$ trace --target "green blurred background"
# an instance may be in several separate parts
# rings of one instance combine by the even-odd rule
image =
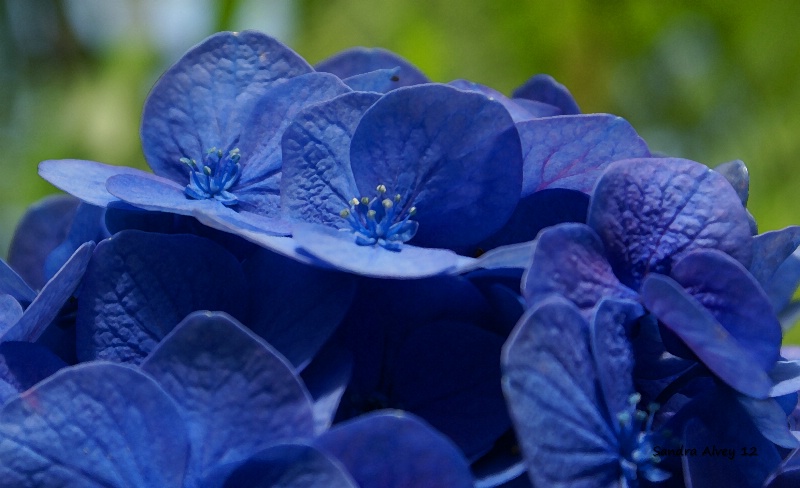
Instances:
[[[654,150],[714,165],[740,158],[750,167],[751,186],[750,208],[763,232],[800,222],[800,206],[795,199],[800,182],[797,160],[800,154],[800,2],[742,2],[738,0],[677,1],[443,0],[0,0],[0,251],[4,256],[14,225],[27,205],[56,189],[38,178],[35,165],[43,159],[77,158],[145,168],[137,136],[141,106],[153,81],[187,49],[217,30],[259,29],[280,39],[314,63],[338,51],[355,45],[387,47],[410,60],[437,82],[463,78],[487,84],[507,93],[536,73],[550,73],[569,88],[585,112],[610,112],[627,118]]]

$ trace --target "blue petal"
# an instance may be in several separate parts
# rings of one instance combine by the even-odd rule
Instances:
[[[18,301],[30,302],[36,298],[36,292],[30,288],[26,282],[4,261],[0,258],[0,293],[8,294]]]
[[[753,259],[748,269],[763,287],[769,285],[778,269],[800,245],[800,226],[791,226],[780,230],[768,232],[753,237]]]
[[[716,320],[712,313],[684,290],[680,285],[670,278],[651,272],[642,283],[641,294],[644,305],[662,323],[679,337],[717,377],[741,393],[756,398],[766,398],[772,386],[772,382],[750,351],[750,344],[742,344]]]
[[[9,247],[8,256],[8,263],[13,268],[35,289],[41,289],[47,281],[44,272],[44,263],[49,253],[65,239],[80,200],[70,195],[59,194],[46,197],[29,207],[18,223]]]
[[[765,290],[770,298],[774,309],[778,312],[783,311],[790,303],[795,292],[800,284],[800,250],[795,250],[778,268],[773,275],[768,284],[764,286]]]
[[[332,423],[340,402],[352,375],[353,361],[351,354],[343,349],[331,346],[324,348],[302,372],[302,378],[314,400],[313,410],[315,421],[315,431],[319,434],[327,430]]]
[[[410,279],[452,273],[472,262],[471,258],[460,256],[446,249],[427,249],[404,244],[400,251],[390,251],[379,246],[358,246],[352,233],[312,224],[299,224],[294,227],[294,239],[302,250],[316,258],[324,264],[337,269],[365,276],[383,278]]]
[[[322,73],[310,73],[284,82],[265,93],[254,105],[251,116],[242,131],[238,146],[242,155],[242,170],[240,179],[232,190],[239,198],[243,209],[249,210],[266,208],[260,200],[266,197],[260,194],[266,190],[271,198],[277,199],[280,186],[279,180],[282,161],[281,152],[281,140],[286,129],[292,122],[297,114],[307,106],[334,98],[351,90],[333,75]]]
[[[713,169],[724,176],[735,190],[743,206],[747,205],[749,194],[749,175],[746,165],[740,160],[736,160],[723,163]]]
[[[537,110],[535,114],[515,100],[510,99],[498,91],[486,86],[466,80],[455,80],[446,84],[465,91],[471,91],[483,94],[492,100],[496,100],[504,106],[515,123],[539,117],[541,110]],[[560,111],[557,113],[547,113],[547,115],[559,115]],[[550,106],[555,111],[555,107]]]
[[[541,118],[516,124],[521,138],[524,161],[523,170],[523,197],[547,188],[564,188],[590,193],[602,172],[608,165],[617,160],[650,156],[647,146],[626,120],[612,115],[596,114]]]
[[[496,233],[479,245],[480,249],[492,249],[500,245],[510,244],[533,240],[543,228],[566,222],[574,222],[585,223],[589,202],[589,195],[576,190],[554,188],[538,191],[520,199],[513,213],[504,226]]]
[[[771,370],[769,371],[769,375],[774,384],[770,392],[770,397],[776,397],[800,391],[800,361],[777,361]]]
[[[1,335],[15,324],[23,314],[23,308],[13,296],[0,292],[0,335]]]
[[[145,157],[156,174],[180,183],[188,182],[188,168],[179,161],[182,157],[198,158],[214,147],[224,150],[233,149],[256,101],[269,89],[280,82],[313,70],[299,55],[278,41],[258,32],[246,31],[241,33],[223,32],[213,35],[191,49],[175,64],[165,72],[153,88],[145,103],[142,118],[141,137]]]
[[[396,54],[384,49],[356,47],[343,51],[318,63],[314,68],[318,71],[331,73],[343,79],[381,69],[389,69],[400,68],[399,76],[399,86],[407,86],[425,83],[429,81],[421,71],[408,61]]]
[[[636,300],[637,296],[635,292],[621,284],[612,271],[599,238],[592,229],[583,224],[566,223],[544,230],[537,240],[531,263],[522,279],[522,292],[529,306],[548,294],[557,293],[566,297],[587,313],[604,297],[611,297]]]
[[[582,481],[588,486],[605,486],[621,477],[617,440],[603,413],[599,409],[602,403],[589,344],[589,326],[576,307],[562,298],[554,296],[524,315],[504,346],[502,361],[504,375],[502,383],[529,475],[535,486],[565,486]]]
[[[418,208],[414,220],[420,222],[419,230],[412,243],[427,247],[459,248],[475,244],[499,229],[511,214],[518,200],[521,186],[521,154],[518,134],[509,115],[499,102],[492,101],[480,94],[462,91],[445,85],[429,84],[395,90],[385,95],[364,114],[352,139],[350,150],[351,167],[361,195],[373,195],[377,186],[384,183],[391,194],[400,194],[402,199],[399,204],[405,211],[413,205]]]
[[[787,418],[786,413],[777,401],[773,398],[761,399],[755,399],[742,395],[738,395],[737,400],[747,413],[760,433],[770,441],[782,447],[789,449],[800,447],[800,443],[791,433],[787,424]]]
[[[0,463],[0,487],[76,486],[91,487],[125,486],[146,488],[182,486],[185,466],[189,457],[189,444],[184,423],[175,404],[152,379],[131,367],[100,362],[84,364],[63,370],[9,402],[0,411],[0,459],[13,461]]]
[[[529,266],[535,246],[536,241],[530,241],[502,246],[491,250],[482,255],[477,259],[467,263],[459,269],[463,273],[480,269],[511,269],[516,268],[521,269]]]
[[[78,247],[87,242],[92,241],[97,242],[109,236],[108,232],[105,226],[105,208],[95,206],[82,202],[75,212],[67,234],[62,241],[48,254],[44,263],[45,277],[49,280],[66,262]]]
[[[249,328],[283,354],[296,368],[301,369],[307,365],[340,323],[351,304],[355,293],[356,283],[352,276],[308,266],[264,250],[256,254],[245,262],[243,266],[252,297],[247,312]]]
[[[424,486],[456,488],[474,486],[467,464],[460,452],[449,440],[412,415],[398,411],[379,411],[336,426],[318,438],[313,445],[334,456],[344,465],[361,488],[405,488],[415,486]]]
[[[769,371],[778,359],[782,336],[781,326],[766,295],[750,274],[741,265],[726,254],[713,250],[698,250],[687,254],[674,265],[671,277],[711,313],[716,319],[749,354],[755,365],[765,371]]]
[[[8,329],[0,335],[0,342],[13,340],[33,342],[37,340],[56,317],[61,309],[80,284],[96,246],[92,241],[80,246],[71,257],[49,282],[45,286],[26,310],[14,326]]]
[[[716,249],[727,253],[748,267],[752,258],[751,236],[747,214],[734,190],[723,176],[698,163],[683,159],[666,158],[662,159],[634,159],[615,162],[610,165],[598,182],[590,204],[587,223],[599,234],[606,248],[612,268],[622,283],[636,290],[647,272],[669,274],[673,261],[681,254],[696,249]]]
[[[315,432],[310,396],[294,372],[290,364],[271,347],[224,313],[194,312],[174,328],[141,364],[141,369],[152,376],[176,401],[187,423],[192,452],[187,475],[196,480],[206,471],[217,465],[245,459],[266,447],[296,438],[311,438]]]
[[[207,478],[201,486],[224,486],[230,488],[242,487],[255,488],[312,488],[316,487],[333,488],[359,488],[355,482],[341,465],[319,449],[304,444],[280,444],[266,449],[256,454],[245,462],[226,468],[234,471],[223,476],[216,472],[214,478],[223,477],[225,481]]]
[[[0,344],[0,379],[14,387],[17,392],[23,392],[68,365],[44,346],[28,342],[7,341]],[[0,404],[5,403],[0,399]]]
[[[380,69],[346,78],[343,80],[346,85],[355,91],[379,93],[385,93],[401,86],[405,86],[400,83],[400,68],[397,67],[389,69]]]
[[[282,143],[283,164],[280,193],[282,212],[288,217],[308,222],[319,223],[335,227],[348,226],[339,215],[340,210],[350,207],[349,200],[359,196],[350,165],[350,141],[363,114],[380,96],[374,94],[353,92],[309,107],[299,114],[284,133]]]
[[[572,115],[581,113],[577,104],[568,89],[563,85],[559,83],[551,76],[544,74],[539,74],[532,77],[513,92],[513,97],[533,100],[546,103],[561,108],[563,115]]]
[[[224,249],[210,241],[196,236],[154,234],[137,231],[123,231],[99,244],[85,276],[77,313],[77,337],[78,359],[85,360],[99,358],[117,361],[138,363],[154,348],[156,344],[188,314],[196,310],[223,310],[241,318],[243,314],[242,297],[245,293],[245,282],[240,263]]]
[[[116,175],[139,174],[148,174],[138,169],[109,165],[93,161],[77,160],[49,160],[39,163],[39,175],[48,182],[83,201],[96,206],[105,207],[118,199],[106,189],[106,181],[111,177]]]
[[[280,219],[249,212],[238,212],[213,199],[195,200],[187,198],[184,192],[184,187],[169,180],[150,174],[144,173],[140,175],[123,175],[110,178],[107,183],[108,189],[122,200],[141,209],[173,213],[194,217],[202,223],[216,229],[237,234],[240,228],[261,233],[276,235],[285,235],[289,233],[289,223]]]

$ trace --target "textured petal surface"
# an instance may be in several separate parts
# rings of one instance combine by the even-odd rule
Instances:
[[[310,438],[315,433],[310,397],[288,362],[271,347],[224,313],[197,312],[190,315],[172,330],[141,364],[141,369],[151,375],[176,401],[186,419],[193,453],[187,476],[197,476],[219,464],[245,459],[266,447],[295,438]]]
[[[615,486],[620,474],[617,442],[613,431],[597,406],[602,404],[590,348],[589,326],[575,306],[558,296],[546,301],[523,316],[504,347],[502,362],[504,376],[502,384],[520,443],[529,475],[536,486],[573,487],[596,487]]]
[[[8,249],[8,263],[32,288],[41,289],[47,280],[44,273],[44,262],[50,252],[63,241],[66,237],[80,200],[70,195],[49,195],[29,207],[18,223]],[[0,276],[0,282],[4,279]]]
[[[412,415],[397,411],[379,411],[336,426],[315,440],[315,445],[341,461],[361,488],[409,488],[423,486],[460,488],[473,486],[471,475],[466,461],[456,447],[446,438]]]
[[[713,314],[716,319],[750,355],[756,366],[768,372],[778,359],[782,337],[781,327],[768,298],[755,280],[737,261],[725,254],[715,250],[700,250],[689,253],[674,265],[671,277],[708,310]]]
[[[414,219],[419,222],[419,229],[412,243],[420,246],[456,248],[475,244],[500,228],[511,214],[517,202],[521,185],[521,152],[517,132],[509,115],[499,102],[492,101],[480,94],[458,90],[444,85],[429,84],[395,90],[384,96],[364,114],[351,142],[350,159],[356,184],[362,195],[373,196],[377,185],[385,184],[389,195],[401,194],[399,205],[406,211],[413,205],[418,209]]]
[[[466,80],[455,80],[446,84],[465,91],[471,91],[483,94],[493,100],[497,100],[504,106],[515,123],[535,118],[542,116],[539,109],[535,112],[530,111],[526,106],[519,104],[516,100],[512,100],[493,88]],[[545,115],[560,115],[560,111],[556,111],[555,107],[550,106],[554,111]]]
[[[95,247],[94,242],[88,242],[79,247],[72,256],[52,279],[45,286],[26,310],[14,326],[10,328],[0,335],[0,342],[10,340],[36,341],[55,318],[66,302],[74,293],[86,271]]]
[[[93,161],[77,160],[50,160],[39,163],[39,175],[48,182],[83,201],[97,206],[104,207],[118,199],[106,190],[106,182],[111,176],[125,174],[148,174],[138,169],[109,165]]]
[[[600,235],[615,273],[623,283],[634,289],[638,288],[644,275],[649,272],[669,274],[673,260],[683,253],[696,249],[716,249],[729,254],[747,267],[752,258],[751,236],[747,214],[734,190],[723,176],[696,162],[673,158],[658,159],[635,159],[616,162],[609,167],[598,182],[589,208],[588,223]]]
[[[153,380],[131,367],[100,362],[84,364],[63,370],[5,405],[0,412],[0,468],[0,486],[12,488],[52,486],[75,487],[165,487],[182,486],[184,471],[189,455],[189,445],[184,424],[175,404]]]
[[[181,183],[188,183],[188,168],[180,162],[180,157],[200,158],[210,149],[215,147],[225,151],[233,149],[256,101],[271,87],[279,82],[312,71],[311,67],[298,55],[278,41],[258,32],[246,31],[241,33],[221,32],[208,38],[190,50],[159,79],[145,103],[142,119],[141,136],[145,157],[155,173]]]
[[[99,358],[117,361],[138,363],[153,349],[156,344],[188,314],[197,310],[222,310],[241,317],[243,313],[241,299],[245,292],[245,282],[240,265],[232,255],[211,241],[191,235],[169,235],[146,233],[138,231],[123,231],[99,244],[85,276],[77,314],[78,357],[83,360]]]
[[[626,299],[637,299],[635,292],[621,284],[614,274],[606,258],[602,243],[596,233],[584,224],[562,224],[543,231],[537,240],[531,263],[522,279],[523,294],[529,306],[548,294],[557,293],[566,297],[587,313],[604,297],[614,297]]]
[[[308,266],[267,251],[256,254],[243,264],[251,295],[246,322],[249,328],[279,351],[299,370],[305,367],[337,327],[349,308],[355,294],[356,282],[353,276]]]
[[[416,67],[400,56],[385,49],[357,47],[345,50],[319,63],[314,67],[318,71],[332,73],[343,79],[381,69],[401,68],[398,74],[399,86],[409,86],[428,82],[427,77]]]
[[[283,214],[290,218],[337,227],[347,226],[346,221],[338,215],[341,210],[349,207],[349,200],[359,196],[350,165],[350,142],[363,113],[380,97],[375,94],[353,92],[342,95],[332,100],[311,106],[299,114],[283,134],[282,147],[283,162],[281,184],[281,205]]]
[[[318,225],[295,225],[293,238],[301,249],[316,258],[324,264],[337,269],[364,276],[383,278],[410,279],[452,273],[474,261],[470,258],[464,257],[445,249],[428,249],[404,244],[399,252],[388,250],[378,246],[363,246],[356,244],[354,234]]]
[[[514,91],[513,96],[516,98],[528,99],[546,103],[561,108],[563,115],[572,115],[581,113],[579,108],[576,102],[567,88],[558,82],[551,76],[544,74],[539,74],[533,76],[521,86]]]
[[[521,138],[524,161],[523,172],[523,197],[547,188],[564,188],[590,193],[603,170],[611,163],[617,160],[650,156],[647,146],[629,123],[620,117],[602,114],[541,118],[516,124]]]
[[[668,277],[652,273],[646,277],[641,290],[643,304],[662,323],[679,337],[696,354],[700,361],[723,381],[739,392],[757,398],[766,398],[772,386],[772,382],[763,369],[758,364],[749,349],[749,345],[739,343],[715,318],[706,308],[688,293],[676,282]]]

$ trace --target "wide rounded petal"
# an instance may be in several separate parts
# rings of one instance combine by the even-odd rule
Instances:
[[[389,195],[399,194],[401,198],[398,204],[404,211],[415,205],[419,229],[413,241],[417,246],[457,248],[475,244],[500,228],[511,214],[520,196],[522,163],[519,137],[510,116],[501,104],[477,93],[462,91],[445,85],[429,84],[395,90],[385,95],[364,114],[352,139],[350,153],[351,167],[361,196],[373,197],[378,185],[385,185]]]
[[[176,63],[163,74],[150,93],[145,104],[142,117],[141,137],[145,156],[154,173],[181,183],[188,182],[188,168],[179,161],[182,157],[197,158],[213,147],[225,150],[233,149],[254,104],[269,88],[282,81],[312,71],[311,67],[298,55],[280,42],[264,34],[252,31],[238,32],[223,32],[213,35],[191,49]]]
[[[617,160],[651,156],[648,147],[628,122],[619,117],[606,114],[593,114],[542,118],[517,123],[524,157],[522,195],[527,196],[537,191],[549,188],[564,188],[590,193],[602,172],[608,165]]]
[[[189,452],[186,428],[174,402],[151,378],[129,366],[98,362],[64,369],[6,404],[0,412],[0,487],[14,488],[51,486],[94,487],[124,486],[145,488],[182,486]]]
[[[152,376],[177,402],[187,422],[193,452],[187,475],[199,479],[204,472],[219,464],[245,459],[264,448],[296,438],[311,438],[314,434],[314,423],[310,397],[289,363],[274,349],[229,316],[223,313],[197,312],[190,315],[174,328],[141,364],[142,370]]]
[[[569,115],[580,114],[581,112],[576,102],[569,91],[565,86],[558,82],[551,76],[544,74],[539,74],[533,76],[513,92],[513,97],[527,99],[545,103],[559,107],[564,115]]]
[[[427,83],[428,79],[421,71],[408,61],[393,52],[379,48],[372,48],[356,47],[341,52],[318,63],[314,68],[318,71],[331,73],[343,79],[381,69],[388,69],[399,68],[398,80],[398,86],[406,86]]]
[[[752,259],[752,240],[747,214],[735,191],[722,175],[697,162],[676,158],[620,160],[610,165],[598,182],[590,204],[587,223],[600,235],[615,273],[623,283],[634,289],[638,288],[644,276],[649,272],[669,274],[673,262],[681,254],[697,249],[716,249],[727,253],[747,267]]]
[[[106,189],[106,181],[111,177],[117,175],[129,175],[149,174],[141,170],[122,166],[117,166],[91,161],[66,159],[68,160],[49,160],[39,163],[39,174],[42,178],[64,191],[86,202],[96,206],[105,207],[118,199]]]
[[[349,200],[359,196],[350,165],[350,142],[363,113],[380,97],[376,94],[353,92],[309,107],[299,114],[283,134],[282,145],[283,161],[280,196],[283,215],[293,219],[339,227],[349,225],[338,213],[349,206]]]

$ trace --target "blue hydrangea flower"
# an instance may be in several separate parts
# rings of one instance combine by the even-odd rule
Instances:
[[[40,174],[50,182],[87,202],[101,207],[120,200],[140,208],[189,215],[212,227],[234,232],[241,227],[276,236],[289,234],[288,225],[280,219],[279,196],[281,162],[280,137],[294,114],[304,106],[350,91],[337,77],[316,72],[300,57],[281,43],[263,34],[248,31],[240,33],[220,33],[210,37],[189,51],[160,78],[149,95],[143,111],[141,134],[144,154],[154,174],[87,161],[66,160],[41,162]]]
[[[329,73],[336,75],[356,91],[370,91],[384,93],[392,89],[420,84],[429,83],[428,78],[414,65],[400,56],[390,51],[379,48],[368,48],[358,47],[345,50],[330,57],[320,62],[314,67],[317,71]]]
[[[442,85],[430,84],[397,89],[383,96],[353,93],[308,108],[285,132],[283,141],[284,173],[281,192],[281,205],[289,218],[323,225],[294,225],[293,236],[303,252],[330,266],[370,276],[391,277],[420,277],[448,271],[468,260],[448,250],[465,250],[497,230],[509,216],[518,199],[521,186],[521,159],[519,139],[511,118],[501,104],[477,93],[466,92]]]

